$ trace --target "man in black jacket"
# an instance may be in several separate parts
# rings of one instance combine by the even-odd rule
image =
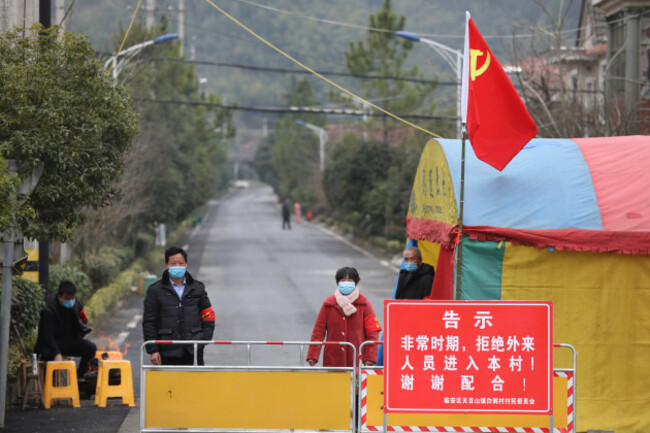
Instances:
[[[88,370],[90,360],[94,358],[97,350],[96,345],[90,341],[84,339],[85,335],[92,331],[87,326],[88,318],[83,306],[76,298],[77,287],[71,282],[63,281],[59,285],[58,292],[47,295],[45,308],[41,312],[37,342],[35,346],[35,352],[39,354],[44,361],[62,361],[64,356],[81,357],[77,371],[78,380],[82,380],[84,375]]]
[[[162,273],[162,279],[149,286],[144,302],[144,309],[142,325],[144,340],[211,340],[215,325],[215,316],[203,283],[193,279],[191,275],[186,272],[187,262],[187,254],[183,249],[176,247],[171,247],[165,251],[166,270]],[[193,345],[170,344],[149,344],[146,349],[153,365],[194,365],[194,352]],[[203,365],[203,346],[199,345],[197,356],[197,365]]]
[[[416,247],[409,247],[404,252],[404,264],[402,269],[400,269],[395,299],[410,299],[414,300],[421,299],[430,295],[435,274],[434,269],[431,265],[422,262],[422,256],[420,250]]]

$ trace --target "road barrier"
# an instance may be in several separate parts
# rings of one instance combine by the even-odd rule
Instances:
[[[355,430],[356,361],[356,348],[349,342],[267,341],[146,341],[141,347],[141,382],[140,431],[144,433],[153,432],[249,431],[270,432],[282,430],[303,431],[342,432]],[[300,346],[300,363],[304,362],[303,348],[310,345],[334,345],[353,351],[355,364],[351,367],[266,366],[251,365],[251,347],[262,346]],[[194,346],[194,366],[163,366],[145,365],[145,348],[147,344],[168,345],[181,344]],[[247,348],[247,361],[245,365],[223,366],[208,365],[202,366],[197,365],[197,350],[199,345],[241,345]]]
[[[358,375],[360,383],[357,411],[359,415],[357,430],[362,433],[384,431],[458,432],[474,431],[487,432],[525,432],[550,433],[550,427],[539,427],[548,424],[549,418],[543,415],[490,415],[468,414],[427,414],[395,413],[387,414],[383,411],[384,397],[383,367],[369,367],[360,365]],[[558,368],[554,369],[553,386],[554,395],[553,402],[554,413],[553,418],[553,433],[576,433],[576,418],[575,389],[577,358],[575,349],[569,344],[553,344],[557,348],[567,348],[572,350],[573,367],[569,369]],[[364,342],[358,350],[361,357],[364,347],[370,344],[381,344],[381,342]]]

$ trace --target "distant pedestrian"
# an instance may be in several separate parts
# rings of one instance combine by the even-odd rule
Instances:
[[[301,223],[301,214],[302,216],[301,206],[299,202],[295,202],[294,205],[294,212],[296,223],[299,224]]]
[[[291,229],[290,218],[290,212],[289,203],[288,199],[285,199],[282,205],[282,229],[288,228],[289,230]]]
[[[306,214],[306,219],[309,221],[311,221],[313,217],[313,215],[311,211],[312,210],[308,210]]]
[[[155,340],[212,340],[215,324],[215,315],[204,286],[200,281],[194,280],[190,274],[186,272],[187,262],[187,253],[179,247],[170,247],[165,252],[166,268],[162,275],[162,279],[154,283],[148,288],[144,303],[144,310],[142,324],[144,341]],[[194,345],[149,344],[146,348],[153,365],[194,365]],[[203,365],[203,346],[199,344],[197,356],[197,365]]]
[[[311,336],[311,341],[346,341],[352,343],[358,351],[360,345],[366,341],[376,341],[381,328],[371,304],[367,298],[359,292],[358,285],[360,278],[357,269],[350,267],[344,267],[336,271],[335,278],[337,285],[334,295],[327,298],[322,305]],[[352,367],[354,362],[354,352],[345,346],[335,346],[325,345],[323,359],[323,367]],[[370,345],[365,348],[362,358],[363,364],[367,366],[374,365],[377,360],[377,346]],[[307,356],[307,362],[313,367],[318,361],[321,350],[321,345],[310,345]]]

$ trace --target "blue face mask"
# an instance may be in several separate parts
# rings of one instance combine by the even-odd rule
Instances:
[[[169,271],[170,278],[171,277],[176,279],[181,278],[185,275],[186,271],[186,267],[178,266],[171,266],[168,271]]]
[[[414,262],[405,262],[403,266],[404,269],[408,272],[415,272],[418,268],[418,264]]]
[[[70,309],[74,307],[76,302],[76,300],[74,299],[72,300],[64,300],[62,303],[63,307]]]
[[[349,281],[340,281],[338,285],[338,290],[344,295],[348,295],[353,292],[356,286],[355,282]]]

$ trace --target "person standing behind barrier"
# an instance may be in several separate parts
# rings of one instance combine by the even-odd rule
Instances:
[[[186,272],[187,262],[187,253],[179,247],[171,247],[165,251],[165,258],[166,268],[162,275],[162,279],[155,282],[148,288],[144,303],[144,309],[142,325],[144,340],[212,340],[215,324],[215,314],[210,302],[203,283],[193,279],[191,275]],[[193,365],[194,351],[193,345],[185,345],[149,344],[146,348],[153,365]],[[201,344],[198,348],[197,359],[198,365],[204,365],[203,356],[203,347]]]
[[[366,341],[376,341],[381,328],[371,304],[367,298],[359,292],[358,285],[360,278],[357,269],[350,267],[344,267],[336,271],[335,277],[337,284],[335,294],[329,297],[324,301],[319,313],[312,333],[311,340],[320,342],[325,339],[329,342],[338,342],[345,341],[353,344],[358,351],[360,345]],[[323,367],[351,367],[355,364],[352,351],[349,347],[330,345],[325,345],[323,357]],[[362,363],[368,366],[376,364],[377,359],[377,349],[375,345],[367,345],[362,356]],[[321,345],[310,345],[307,356],[307,362],[313,367],[318,361],[321,350]]]
[[[407,247],[403,254],[403,266],[399,273],[396,292],[395,299],[416,300],[420,300],[430,296],[435,274],[434,268],[430,265],[422,262],[422,258],[421,251],[416,247]]]
[[[285,199],[282,205],[282,220],[283,218],[282,227],[284,231],[286,225],[290,231],[291,228],[290,217],[290,212],[289,203],[288,199]]]

